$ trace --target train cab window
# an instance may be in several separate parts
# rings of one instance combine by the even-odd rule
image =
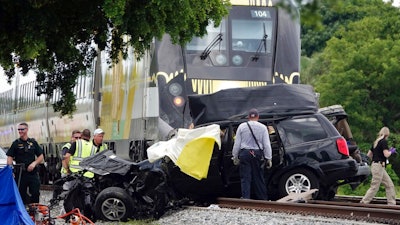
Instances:
[[[266,53],[271,53],[272,47],[271,49],[272,26],[272,21],[258,20],[245,20],[239,19],[241,20],[232,20],[232,51],[256,52],[260,52],[261,54]],[[264,40],[266,43],[266,45],[263,44]]]
[[[222,20],[220,25],[218,27],[214,27],[214,23],[210,22],[206,29],[207,30],[207,34],[202,37],[196,37],[191,40],[186,46],[187,51],[203,51],[211,45],[215,41],[217,42],[214,48],[218,50],[225,50],[226,48],[226,31],[225,20]],[[222,35],[220,41],[217,40],[218,35]]]

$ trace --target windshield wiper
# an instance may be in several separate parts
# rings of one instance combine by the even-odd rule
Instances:
[[[223,34],[221,33],[219,33],[213,40],[205,49],[201,54],[200,56],[201,60],[205,60],[211,52],[211,50],[223,40],[222,38]]]
[[[267,41],[268,35],[266,33],[265,27],[265,23],[263,23],[263,32],[264,30],[263,38],[261,39],[255,54],[252,58],[252,61],[257,61],[259,58],[261,52],[264,47],[265,53],[267,52]]]

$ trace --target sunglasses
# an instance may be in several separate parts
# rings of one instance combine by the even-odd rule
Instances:
[[[81,137],[73,137],[76,139],[81,139]]]
[[[23,131],[27,128],[18,128],[18,131]]]

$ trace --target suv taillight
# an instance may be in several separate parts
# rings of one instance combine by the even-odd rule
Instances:
[[[338,150],[338,152],[344,155],[349,156],[349,152],[346,140],[343,138],[338,138],[336,141],[337,146]]]

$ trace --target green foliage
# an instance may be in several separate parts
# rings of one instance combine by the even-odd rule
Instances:
[[[320,103],[321,107],[334,104],[342,104],[348,114],[353,134],[357,142],[370,142],[375,139],[377,133],[382,126],[388,126],[393,133],[397,132],[400,107],[397,100],[400,96],[400,91],[397,87],[400,83],[400,78],[397,74],[400,69],[398,58],[400,51],[400,42],[397,37],[400,33],[400,24],[397,19],[400,15],[399,10],[382,2],[376,2],[372,11],[370,2],[358,1],[365,4],[360,10],[365,13],[363,17],[356,21],[351,21],[337,29],[335,35],[328,41],[325,49],[312,60],[321,64],[308,69],[315,74],[311,75],[315,80],[314,84],[316,91],[320,93]],[[377,9],[380,13],[376,13]]]
[[[397,153],[396,154],[392,154],[389,158],[389,161],[394,172],[397,176],[398,177],[400,177],[400,138],[400,134],[391,133],[391,134],[388,139],[388,145],[391,146],[395,147],[397,149]],[[396,184],[400,185],[400,182],[398,182],[394,184]]]
[[[316,23],[302,17],[301,37],[302,41],[302,54],[309,57],[318,52],[322,51],[326,46],[326,42],[333,37],[337,36],[336,33],[339,28],[347,26],[350,22],[357,21],[366,16],[375,14],[381,10],[384,4],[382,0],[352,0],[342,1],[322,0],[315,3],[314,17],[310,17],[310,19],[316,19],[321,18],[320,23]],[[310,8],[301,7],[301,15],[305,14],[307,15]]]
[[[202,36],[206,31],[206,27],[210,21],[214,21],[217,26],[223,17],[228,14],[229,0],[206,0],[202,1],[174,0],[165,1],[161,0],[140,1],[132,0],[38,0],[22,1],[2,0],[0,6],[0,64],[3,68],[9,80],[14,76],[14,59],[12,54],[18,58],[17,64],[25,75],[30,69],[38,74],[37,79],[38,83],[37,94],[47,94],[48,99],[52,97],[54,90],[60,91],[63,98],[54,104],[54,109],[61,112],[61,115],[72,114],[75,109],[75,97],[72,92],[72,88],[78,75],[84,75],[98,53],[92,43],[96,43],[99,50],[107,50],[110,56],[109,62],[116,62],[121,53],[125,57],[128,46],[133,46],[139,58],[149,47],[154,37],[161,38],[164,33],[169,33],[175,43],[183,44],[187,42],[194,36]],[[129,35],[129,39],[122,38]]]

